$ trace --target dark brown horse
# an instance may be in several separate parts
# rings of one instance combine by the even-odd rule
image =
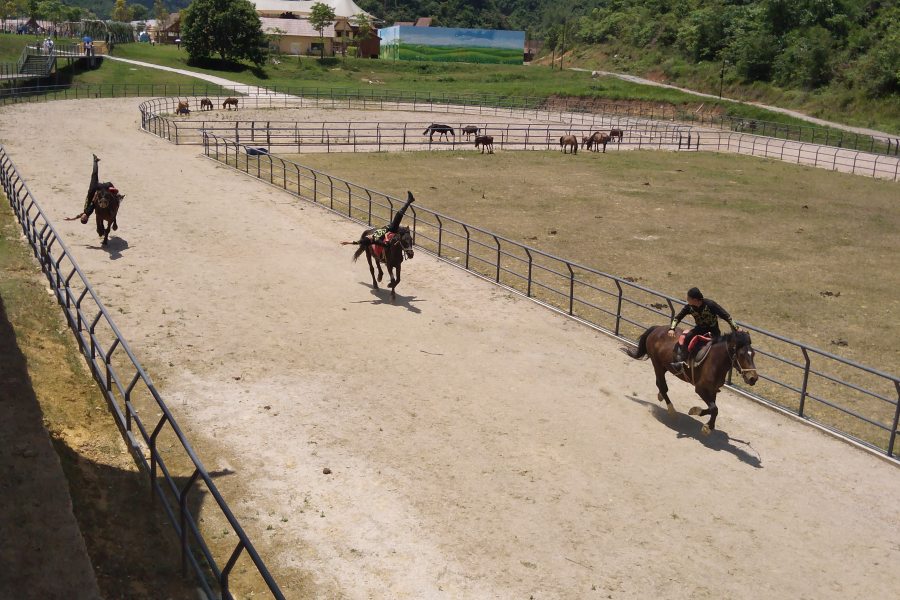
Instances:
[[[706,409],[691,407],[689,415],[711,416],[709,422],[702,427],[702,434],[707,435],[714,429],[718,410],[715,402],[717,394],[725,383],[728,372],[733,368],[740,374],[748,385],[753,386],[759,378],[753,360],[754,354],[749,333],[743,331],[733,332],[714,340],[707,356],[700,365],[694,366],[688,361],[682,373],[674,373],[671,368],[674,346],[681,333],[677,330],[674,339],[668,336],[668,328],[661,326],[652,326],[640,337],[637,349],[621,348],[624,353],[635,359],[645,359],[649,357],[655,370],[659,401],[665,401],[670,416],[674,418],[677,414],[667,394],[668,388],[665,378],[667,371],[673,373],[677,378],[692,384],[696,392],[707,405]]]
[[[469,125],[462,128],[461,132],[466,135],[467,141],[471,141],[471,135],[475,135],[477,138],[479,131],[479,127]]]
[[[239,104],[238,99],[233,97],[230,97],[223,101],[222,109],[230,109],[232,105],[236,110],[239,108]]]
[[[210,99],[208,98],[203,98],[200,103],[200,107],[201,111],[207,110],[212,111],[214,107]]]
[[[475,141],[475,146],[477,150],[480,145],[482,152],[481,150],[482,155],[487,148],[489,154],[493,154],[493,136],[476,136]]]
[[[409,227],[399,227],[397,234],[387,233],[384,239],[386,246],[378,246],[370,241],[375,230],[369,228],[363,232],[358,242],[359,246],[351,259],[355,262],[365,252],[375,290],[379,289],[378,284],[383,278],[382,263],[384,263],[390,279],[388,286],[391,290],[391,302],[394,302],[396,286],[400,283],[401,271],[401,265],[405,257],[411,260],[414,256],[413,245]],[[377,281],[375,275],[375,267],[373,267],[373,257],[378,271]],[[396,271],[396,279],[392,271]],[[348,245],[351,242],[343,242]]]
[[[429,135],[429,142],[433,142],[433,137],[436,133],[439,134],[439,141],[445,137],[446,137],[449,142],[449,136],[453,136],[455,139],[455,132],[453,128],[448,125],[432,123],[423,133],[423,135]]]
[[[118,229],[117,220],[117,213],[124,195],[119,194],[115,188],[109,189],[102,188],[95,193],[92,201],[95,208],[96,228],[98,235],[103,238],[101,245],[107,245],[110,231],[114,231]],[[104,226],[104,222],[109,224]]]

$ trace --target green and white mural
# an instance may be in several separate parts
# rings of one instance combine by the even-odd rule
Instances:
[[[380,57],[389,59],[450,62],[513,64],[523,64],[525,35],[524,31],[513,31],[405,26],[394,26],[379,30],[380,41]]]

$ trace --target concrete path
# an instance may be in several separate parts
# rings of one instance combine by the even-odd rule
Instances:
[[[775,106],[758,103],[752,103],[730,98],[725,97],[721,99],[743,104],[748,104],[804,120],[817,125],[828,127],[865,135],[890,138],[897,138],[898,135],[865,128],[854,127],[811,117],[799,112]],[[571,70],[587,72],[589,71],[594,75],[610,76],[642,85],[648,85],[673,89],[697,96],[718,100],[718,96],[658,82],[636,76],[599,70],[591,70],[579,68],[570,68]]]
[[[226,88],[231,89],[238,93],[250,96],[266,96],[285,97],[285,94],[275,93],[263,87],[249,85],[216,76],[188,70],[175,68],[139,61],[110,56],[105,56],[106,59],[122,62],[148,68],[152,68],[166,71],[199,79]]]

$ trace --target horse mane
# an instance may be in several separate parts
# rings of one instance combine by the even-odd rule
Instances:
[[[736,344],[736,348],[739,349],[742,347],[751,345],[751,338],[749,333],[745,331],[734,331],[721,336],[716,340],[716,344],[721,343],[730,344],[733,340]]]

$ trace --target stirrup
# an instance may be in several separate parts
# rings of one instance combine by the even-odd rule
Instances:
[[[680,373],[684,371],[684,361],[678,361],[680,362],[675,362],[671,363],[671,366],[675,373]]]

